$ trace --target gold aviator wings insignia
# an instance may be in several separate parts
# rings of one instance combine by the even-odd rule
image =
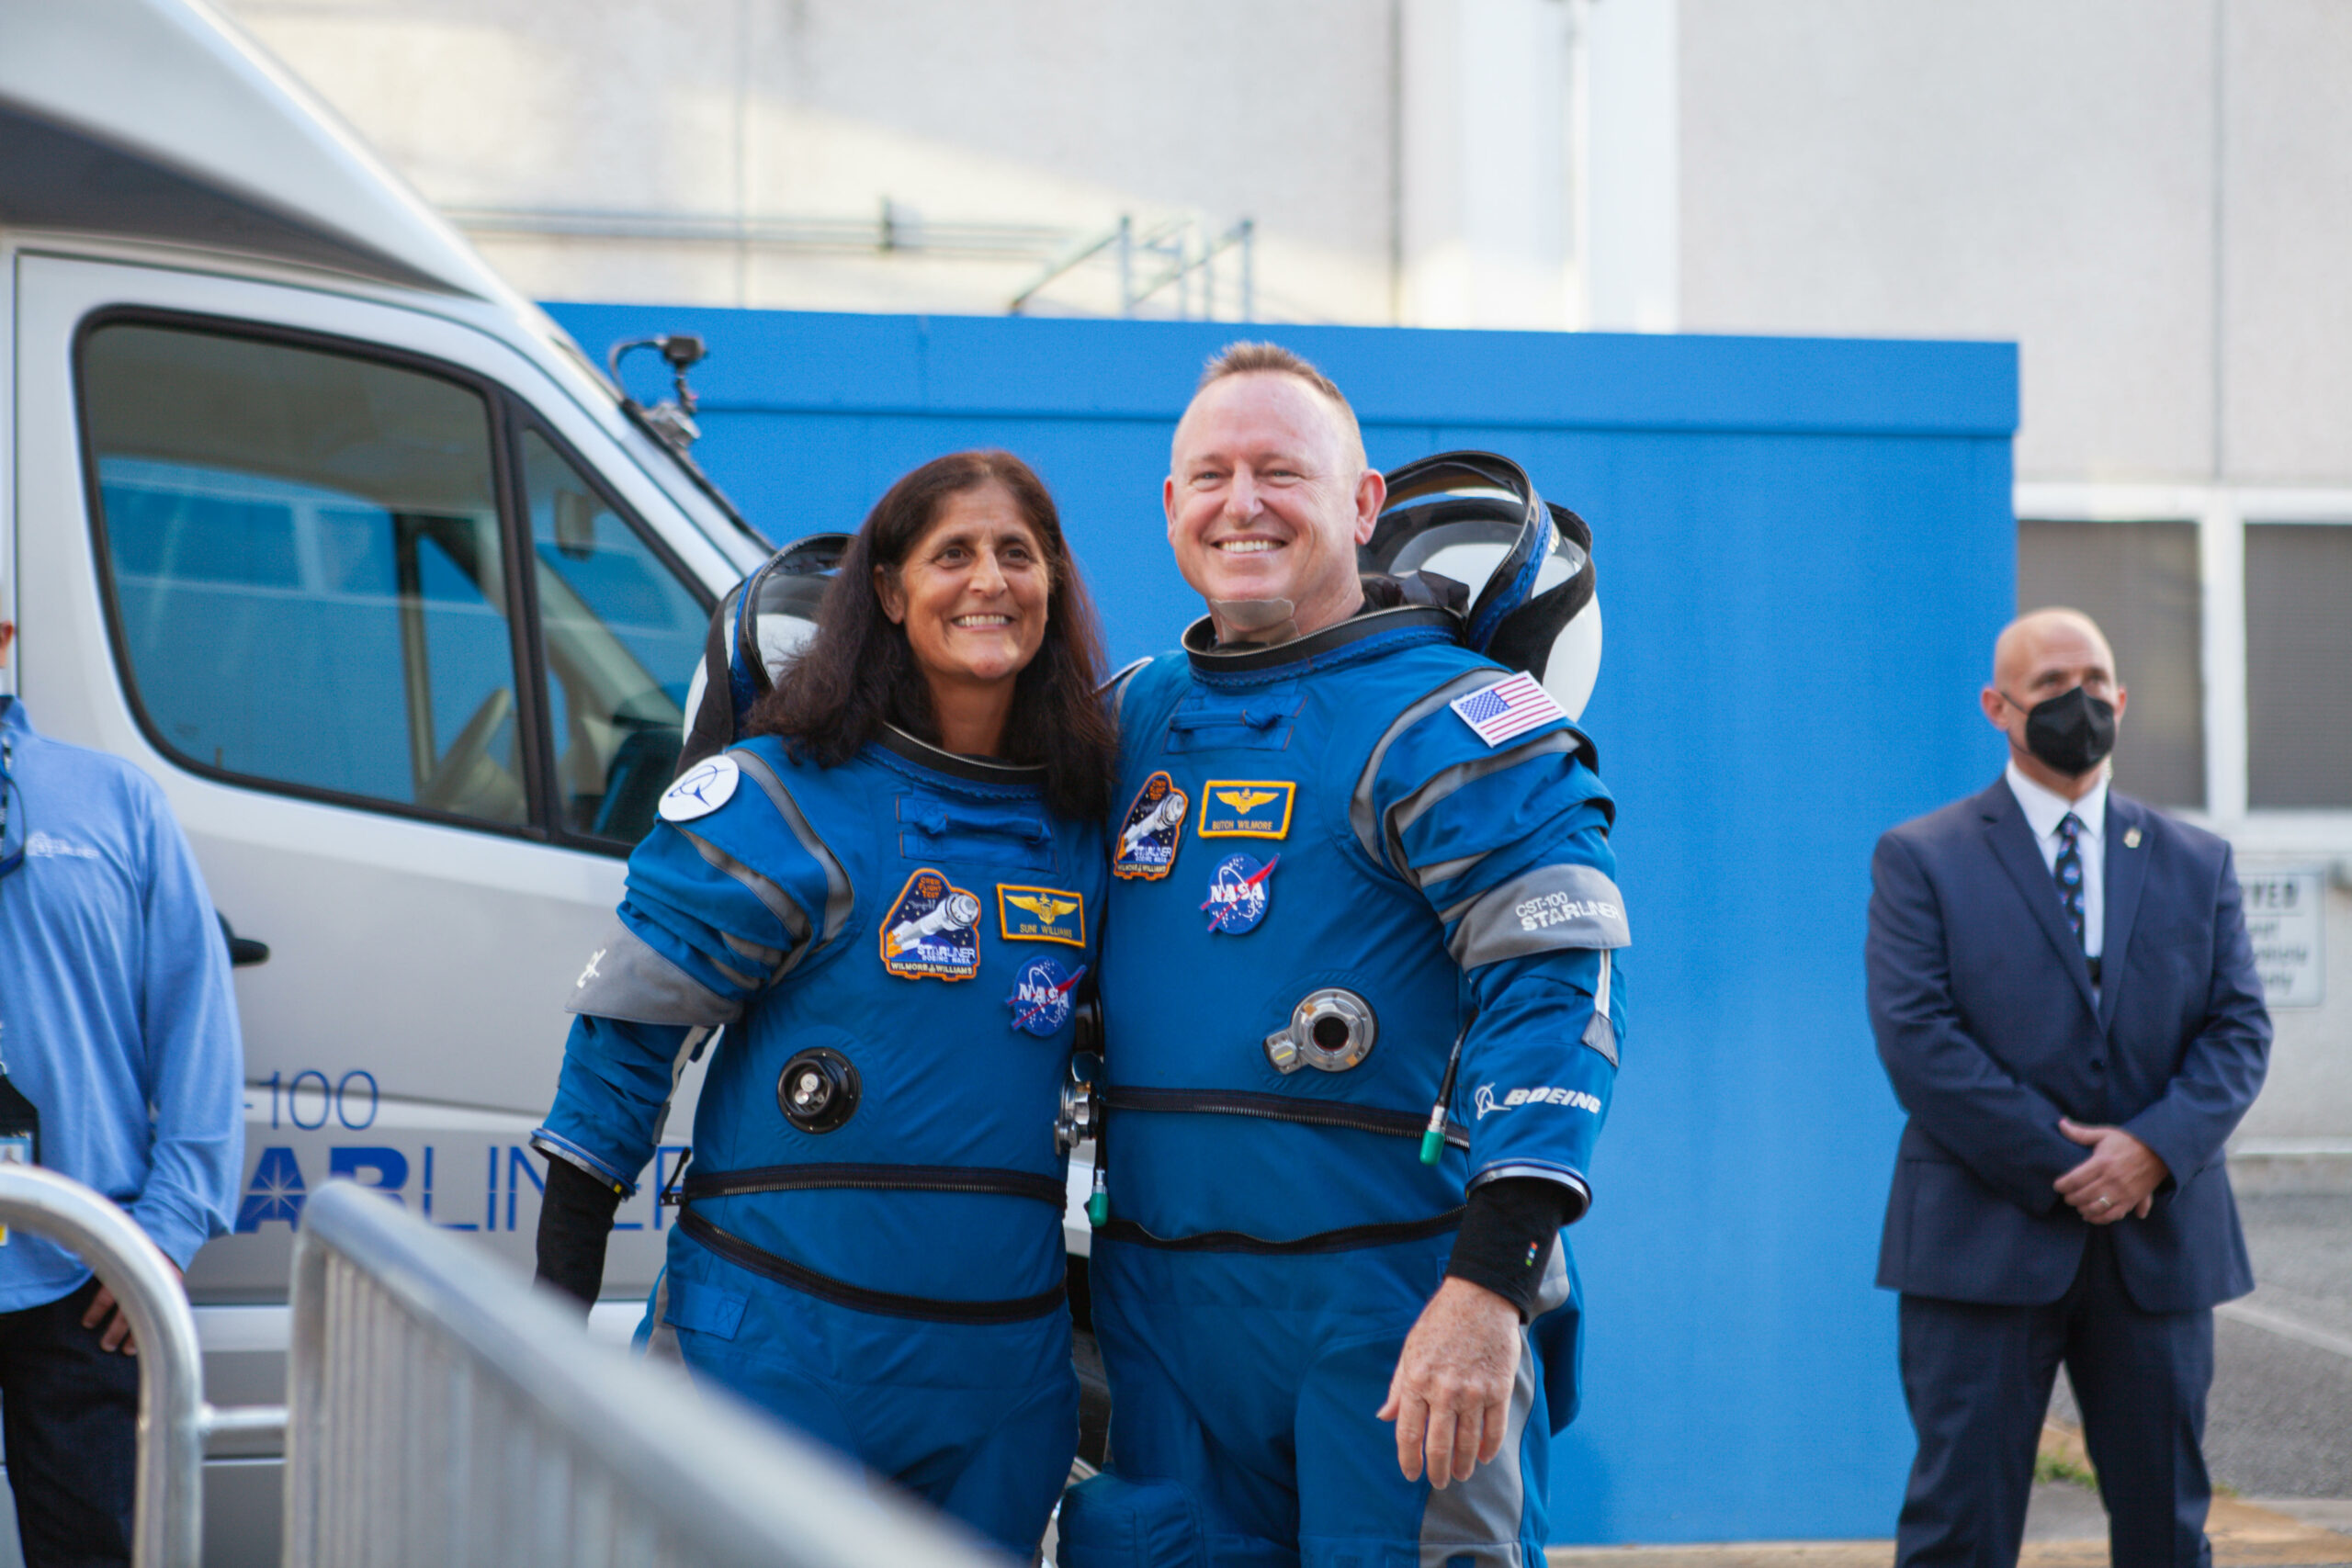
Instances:
[[[1217,792],[1218,798],[1228,804],[1238,814],[1246,814],[1260,805],[1276,798],[1279,791],[1226,790]]]
[[[1007,893],[1006,901],[1048,923],[1057,922],[1078,908],[1078,901]]]

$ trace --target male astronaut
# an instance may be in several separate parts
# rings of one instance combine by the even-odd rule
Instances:
[[[1538,686],[1462,647],[1463,618],[1415,583],[1357,574],[1385,495],[1342,394],[1312,366],[1273,344],[1236,344],[1211,361],[1175,436],[1163,507],[1179,569],[1209,606],[1178,651],[1139,666],[1114,688],[1123,735],[1102,987],[1104,1012],[1104,1194],[1090,1261],[1093,1310],[1113,1395],[1112,1468],[1066,1498],[1060,1535],[1065,1565],[1541,1563],[1549,1436],[1574,1414],[1577,1305],[1562,1228],[1588,1208],[1588,1161],[1610,1100],[1623,1023],[1611,963],[1628,939],[1593,749]]]

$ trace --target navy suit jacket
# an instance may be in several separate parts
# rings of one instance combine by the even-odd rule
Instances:
[[[2058,1131],[2058,1119],[2124,1126],[2162,1157],[2169,1170],[2148,1219],[2123,1218],[2110,1226],[2126,1289],[2144,1312],[2203,1309],[2252,1290],[2252,1275],[2223,1160],[2223,1144],[2260,1089],[2271,1035],[2227,843],[2109,790],[2105,828],[2103,984],[2098,992],[2021,808],[2004,778],[1978,795],[1889,830],[1875,849],[1866,953],[1869,1007],[1880,1055],[1907,1116],[1885,1219],[1877,1283],[1915,1295],[2021,1306],[2054,1303],[2074,1281],[2089,1229],[2052,1185],[2090,1153]]]

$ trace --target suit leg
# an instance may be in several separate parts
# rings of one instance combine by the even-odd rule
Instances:
[[[2083,1414],[2086,1444],[2110,1519],[2110,1560],[2116,1568],[2208,1568],[2211,1551],[2204,1532],[2211,1489],[2200,1449],[2206,1403],[2214,1368],[2211,1311],[2163,1314],[2143,1312],[2130,1299],[2118,1269],[2110,1235],[2095,1230],[2086,1259],[2086,1289],[2070,1327],[2065,1361]]]
[[[2019,1551],[2037,1445],[2064,1342],[2062,1307],[1996,1306],[1905,1295],[1899,1300],[1899,1343],[1904,1385],[1918,1447],[1898,1524],[1896,1568],[2013,1568]]]

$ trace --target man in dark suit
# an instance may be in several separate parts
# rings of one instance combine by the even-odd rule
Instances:
[[[2204,1568],[2210,1487],[2199,1445],[2213,1361],[2211,1306],[2252,1290],[2253,1279],[2222,1159],[2224,1143],[2261,1087],[2270,1036],[2228,844],[2108,789],[2107,758],[2128,699],[2101,632],[2079,612],[2046,609],[2020,618],[2001,634],[1982,709],[2010,740],[2007,774],[1983,792],[1888,831],[1876,848],[1866,955],[1871,1018],[1882,1059],[1907,1115],[1883,1235],[1878,1284],[1900,1292],[1900,1363],[1918,1448],[1898,1527],[1898,1564],[2010,1568],[2019,1550],[2037,1442],[2058,1363],[2066,1364],[2109,1517],[2112,1562]]]

